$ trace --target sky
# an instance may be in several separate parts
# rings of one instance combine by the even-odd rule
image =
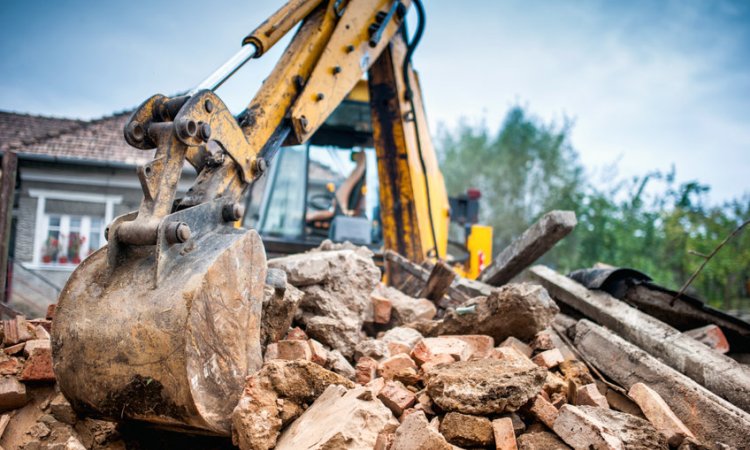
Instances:
[[[510,107],[520,105],[544,122],[572,121],[571,142],[590,174],[611,173],[605,169],[616,162],[619,176],[630,177],[675,167],[678,181],[698,180],[711,186],[710,199],[714,204],[750,193],[750,1],[693,0],[569,1],[549,0],[463,1],[427,0],[427,29],[413,60],[420,77],[432,131],[454,127],[461,119],[497,129]],[[159,1],[7,0],[0,2],[0,110],[89,119],[132,108],[154,93],[172,94],[192,88],[238,49],[242,38],[282,4],[276,1]],[[218,92],[233,111],[238,112],[248,103],[284,48],[283,40],[261,59],[252,61]]]

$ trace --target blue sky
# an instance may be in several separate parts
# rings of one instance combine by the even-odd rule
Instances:
[[[679,180],[697,179],[712,186],[711,200],[718,202],[750,192],[750,1],[663,0],[605,1],[461,1],[427,0],[428,22],[425,37],[414,58],[421,79],[432,129],[452,126],[462,118],[496,127],[510,107],[519,103],[543,120],[561,122],[565,116],[575,121],[571,139],[587,169],[596,174],[615,161],[622,177],[675,166]],[[281,5],[278,1],[168,1],[7,1],[0,2],[0,51],[0,109],[69,117],[92,118],[133,107],[155,92],[168,94],[191,88],[235,51],[242,37]],[[236,112],[248,102],[282,50],[280,45],[261,59],[250,62],[241,74],[218,92]]]

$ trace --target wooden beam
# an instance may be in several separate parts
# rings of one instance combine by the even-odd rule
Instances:
[[[6,288],[7,274],[12,217],[15,190],[17,167],[17,157],[16,153],[6,151],[2,157],[2,164],[0,174],[0,304],[4,304],[7,300],[6,295]]]
[[[501,286],[509,281],[542,256],[574,229],[577,223],[574,211],[562,211],[556,210],[547,213],[494,258],[493,262],[480,273],[478,280],[494,286]]]
[[[738,448],[744,447],[747,443],[747,434],[746,430],[750,430],[750,415],[709,391],[691,379],[664,364],[646,352],[604,328],[586,320],[580,320],[576,326],[574,345],[585,359],[608,377],[628,390],[636,383],[644,383],[659,394],[673,411],[702,442],[709,444],[720,442]]]
[[[392,264],[409,277],[402,276],[404,287],[410,291],[408,292],[401,290],[409,295],[417,295],[423,291],[430,278],[431,271],[424,267],[411,261],[395,252],[388,250],[384,253],[384,259]],[[461,277],[456,277],[447,290],[445,295],[439,300],[437,300],[437,305],[442,308],[454,307],[463,303],[472,297],[460,289],[460,284],[467,280]],[[416,290],[416,286],[420,286],[422,290]],[[409,292],[416,292],[412,294]]]
[[[589,290],[580,284],[544,266],[534,266],[529,271],[529,276],[548,290],[552,297],[580,312],[585,316],[610,329],[632,343],[642,348],[671,367],[691,378],[713,392],[746,411],[750,411],[750,367],[742,365],[730,358],[715,351],[655,318],[636,309],[602,291]]]
[[[443,298],[443,296],[447,294],[450,287],[457,275],[449,265],[442,261],[438,261],[433,267],[426,283],[420,293],[418,297],[428,299],[437,302]]]

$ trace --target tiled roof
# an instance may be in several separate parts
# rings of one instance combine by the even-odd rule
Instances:
[[[123,127],[131,111],[89,121],[35,116],[0,111],[0,151],[13,150],[21,154],[37,154],[66,159],[79,159],[130,164],[140,164],[153,158],[153,151],[142,151],[129,146],[125,141],[123,135]]]

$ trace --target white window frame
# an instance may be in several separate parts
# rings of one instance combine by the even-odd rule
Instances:
[[[57,191],[38,189],[29,189],[29,196],[37,199],[33,254],[32,263],[24,265],[29,268],[36,269],[73,271],[76,265],[46,264],[42,263],[42,246],[45,241],[50,215],[45,212],[46,206],[46,200],[60,200],[80,202],[96,203],[105,204],[104,227],[112,221],[114,212],[114,205],[122,203],[122,196],[64,191]],[[87,219],[81,223],[81,234],[87,236],[91,220]],[[65,230],[61,221],[61,236]]]

